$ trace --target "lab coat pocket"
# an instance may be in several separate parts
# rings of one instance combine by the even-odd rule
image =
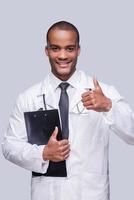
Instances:
[[[108,200],[109,198],[109,175],[105,174],[93,173],[85,173],[83,177],[83,181],[82,186],[83,190],[82,195],[82,200],[90,199],[97,200]]]
[[[52,181],[50,177],[39,176],[41,177],[36,177],[32,178],[31,189],[31,199],[34,200],[45,200],[43,199],[51,200],[52,194]]]
[[[79,101],[71,110],[70,112],[77,114],[88,114],[89,112],[90,111],[86,109],[83,105],[82,101]]]

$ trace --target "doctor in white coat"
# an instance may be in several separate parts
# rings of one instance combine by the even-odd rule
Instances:
[[[45,51],[49,59],[51,67],[51,73],[47,75],[43,81],[28,89],[19,96],[9,120],[9,125],[2,145],[4,157],[19,166],[34,172],[44,173],[46,172],[50,161],[58,162],[61,161],[66,160],[67,172],[67,177],[60,177],[32,176],[31,187],[31,200],[110,200],[109,187],[109,170],[108,161],[109,137],[111,132],[115,133],[126,142],[130,144],[134,144],[134,115],[122,96],[111,86],[99,82],[94,78],[87,76],[84,72],[76,70],[77,59],[80,53],[79,34],[75,26],[65,21],[54,23],[47,32],[47,44]],[[68,82],[69,84],[67,91],[69,99],[69,138],[59,141],[57,140],[58,128],[55,128],[47,144],[43,145],[30,144],[28,142],[24,119],[24,112],[29,111],[36,111],[43,107],[42,95],[45,93],[47,109],[59,109],[60,90],[59,85],[62,82]],[[91,91],[87,89],[91,87]]]

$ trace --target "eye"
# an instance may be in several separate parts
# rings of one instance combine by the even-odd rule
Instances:
[[[51,46],[50,49],[51,50],[55,52],[57,52],[61,49],[60,48],[55,46]]]
[[[67,47],[67,51],[69,52],[73,52],[75,49],[75,47]]]

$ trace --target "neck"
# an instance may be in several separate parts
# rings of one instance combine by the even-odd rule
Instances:
[[[68,74],[69,75],[65,74],[66,75],[62,74],[64,75],[58,74],[53,71],[52,72],[54,75],[55,76],[59,79],[63,81],[67,81],[74,73],[76,70],[76,68],[73,72],[72,70],[72,73]]]

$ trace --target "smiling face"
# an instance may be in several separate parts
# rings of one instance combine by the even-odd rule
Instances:
[[[51,70],[54,75],[58,78],[64,81],[68,80],[74,72],[76,69],[76,65],[78,56],[80,52],[80,48],[77,40],[77,36],[75,31],[71,30],[61,30],[57,28],[53,29],[52,29],[49,34],[49,40],[47,46],[45,50],[46,51],[46,55],[49,57],[49,61],[51,66]]]

